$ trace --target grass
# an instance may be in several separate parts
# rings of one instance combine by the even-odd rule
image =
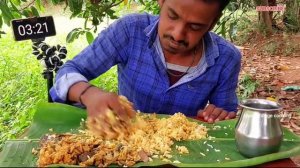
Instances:
[[[47,83],[41,74],[43,70],[41,65],[32,54],[31,41],[15,42],[11,34],[7,34],[0,38],[0,111],[0,152],[4,142],[8,139],[14,139],[31,123],[35,107],[40,102],[47,102]],[[114,67],[102,76],[93,81],[94,84],[108,91],[117,92],[117,79],[116,68]],[[68,50],[68,59],[73,57],[87,45],[85,38],[78,40],[71,44],[66,45]],[[51,45],[61,44],[64,45],[65,41],[65,36],[59,36],[54,38],[50,38],[46,42]]]
[[[251,97],[252,93],[256,92],[255,91],[259,86],[259,82],[257,80],[253,79],[254,78],[250,75],[246,74],[247,75],[242,76],[240,80],[239,79],[238,92],[238,96],[240,100],[241,100]]]
[[[268,43],[263,47],[263,51],[267,54],[272,56],[272,55],[276,54],[277,50],[279,47],[279,43],[274,41],[272,41]]]
[[[1,134],[0,141],[0,145],[7,139],[15,138],[17,134],[21,132],[25,127],[29,125],[33,115],[33,111],[35,104],[43,100],[46,100],[46,89],[46,84],[40,74],[41,70],[38,63],[35,59],[31,54],[31,44],[27,41],[18,43],[13,41],[11,35],[4,35],[0,40],[0,44],[1,48],[0,53],[0,101],[0,130]]]

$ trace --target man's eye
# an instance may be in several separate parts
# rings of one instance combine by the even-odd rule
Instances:
[[[192,24],[191,23],[190,28],[195,31],[196,31],[201,29],[202,27],[203,26]]]
[[[168,17],[173,20],[177,19],[177,16],[173,14],[168,14]]]

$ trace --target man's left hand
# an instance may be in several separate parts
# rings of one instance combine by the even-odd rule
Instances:
[[[197,117],[205,119],[203,120],[209,123],[212,123],[223,120],[231,119],[236,117],[236,112],[226,112],[228,111],[221,109],[223,108],[219,108],[212,104],[210,104],[203,110],[199,110],[197,116]]]

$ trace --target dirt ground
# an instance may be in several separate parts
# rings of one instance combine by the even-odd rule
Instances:
[[[257,34],[253,34],[252,38],[247,43],[240,47],[243,55],[242,64],[241,77],[246,74],[250,74],[252,78],[259,81],[260,85],[252,95],[251,98],[265,98],[272,99],[279,102],[283,107],[281,114],[288,117],[281,118],[282,125],[300,136],[300,90],[293,90],[287,91],[281,90],[287,86],[300,86],[300,33],[291,35],[276,34],[268,38],[263,37]],[[291,159],[300,167],[300,156],[294,157]]]

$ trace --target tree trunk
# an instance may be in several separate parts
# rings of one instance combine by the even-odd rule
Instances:
[[[276,0],[268,0],[268,5],[271,6],[277,6],[277,4]],[[272,25],[276,25],[276,22],[273,18],[273,11],[270,11],[269,14],[271,19]]]
[[[269,11],[258,11],[259,19],[259,23],[261,27],[263,27],[267,35],[268,36],[272,34],[273,33],[272,28],[272,19]],[[258,6],[269,6],[268,0],[254,0],[254,1],[257,7]]]

